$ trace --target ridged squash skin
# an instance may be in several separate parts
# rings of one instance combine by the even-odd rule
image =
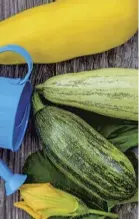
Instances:
[[[138,121],[138,71],[135,69],[109,68],[105,68],[107,69],[102,69],[91,71],[76,73],[66,74],[53,77],[49,79],[43,84],[39,85],[36,87],[40,93],[42,93],[45,98],[54,103],[75,107],[94,112],[103,115],[116,118]]]
[[[80,56],[99,53],[113,48],[122,44],[132,37],[137,30],[138,24],[138,0],[69,0],[57,0],[56,2],[39,6],[22,12],[5,20],[0,22],[0,47],[9,44],[17,44],[27,49],[30,53],[35,63],[54,63]],[[13,53],[4,53],[0,55],[0,64],[19,64],[25,61],[19,56]]]
[[[55,166],[78,185],[85,189],[88,192],[96,197],[106,200],[125,200],[131,197],[135,193],[136,187],[136,178],[134,170],[131,163],[124,154],[97,132],[83,120],[77,116],[70,112],[55,107],[47,106],[43,106],[40,109],[37,105],[37,100],[33,101],[34,106],[36,130],[44,147],[46,150],[48,158],[52,161]]]

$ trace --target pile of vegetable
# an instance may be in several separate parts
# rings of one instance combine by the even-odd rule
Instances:
[[[128,151],[131,147],[135,147],[138,143],[137,132],[138,128],[137,124],[138,116],[138,81],[137,70],[131,69],[101,69],[101,70],[63,75],[51,78],[43,84],[36,86],[35,92],[33,98],[33,107],[36,130],[38,136],[43,147],[42,151],[32,154],[26,161],[23,172],[28,175],[27,184],[21,187],[20,191],[23,201],[14,204],[15,206],[24,210],[30,214],[34,219],[59,218],[74,218],[93,219],[118,218],[117,214],[111,213],[112,208],[116,205],[129,202],[133,202],[137,200],[137,160],[133,152]],[[7,44],[17,44],[28,50],[32,57],[35,63],[54,63],[73,58],[91,54],[95,54],[106,51],[122,44],[132,37],[138,29],[138,0],[99,0],[95,1],[91,0],[56,0],[55,2],[30,9],[22,12],[10,18],[0,22],[0,47]],[[11,52],[8,52],[1,55],[0,60],[0,64],[20,64],[25,62],[22,58]]]
[[[43,147],[42,151],[32,154],[27,160],[22,171],[28,175],[27,184],[21,188],[21,192],[24,202],[15,203],[16,206],[27,211],[30,215],[36,219],[42,219],[59,216],[60,219],[63,217],[74,218],[89,218],[93,219],[118,218],[118,215],[110,212],[115,205],[137,201],[137,159],[133,152],[129,151],[130,148],[137,146],[138,140],[137,129],[138,131],[137,116],[137,101],[138,97],[137,86],[137,70],[127,69],[102,69],[96,71],[73,74],[67,74],[51,78],[43,84],[37,86],[33,96],[33,105],[35,125],[37,134]],[[50,190],[51,196],[47,195],[46,183],[49,183],[55,187],[52,192]],[[57,196],[57,191],[62,192],[67,197],[67,205],[62,199],[63,195]],[[73,106],[70,108],[64,107],[64,105]],[[55,103],[60,105],[55,107]]]

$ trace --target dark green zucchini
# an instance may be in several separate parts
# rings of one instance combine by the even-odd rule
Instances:
[[[106,200],[120,200],[118,201],[126,200],[133,196],[136,190],[136,178],[134,169],[132,165],[126,156],[113,145],[109,142],[90,126],[83,120],[77,116],[72,113],[55,107],[49,106],[44,106],[40,101],[39,96],[35,93],[33,100],[36,128],[39,136],[43,145],[47,152],[47,155],[53,164],[61,171],[71,179],[77,184],[94,196]]]

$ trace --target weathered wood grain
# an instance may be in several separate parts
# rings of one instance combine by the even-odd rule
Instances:
[[[66,72],[78,72],[78,71],[95,69],[105,67],[120,67],[137,68],[138,66],[137,36],[137,33],[134,37],[125,44],[120,47],[111,50],[102,54],[85,57],[74,59],[69,61],[56,64],[46,65],[35,65],[32,75],[32,81],[33,85],[37,84],[56,74],[62,74]],[[12,170],[12,171],[20,173],[24,162],[28,155],[40,148],[38,141],[34,133],[32,125],[32,120],[31,118],[29,125],[22,147],[19,152],[15,154],[11,152],[4,150],[0,149],[0,158],[4,159]],[[3,181],[0,181],[0,219],[27,219],[29,218],[27,214],[13,207],[13,203],[19,199],[19,194],[17,193],[7,198],[4,193],[4,185]],[[8,17],[19,12],[31,7],[50,2],[52,2],[47,0],[0,0],[0,20],[6,19]],[[19,77],[25,75],[26,71],[26,66],[22,65],[23,66],[0,66],[0,76]],[[119,219],[137,219],[137,207],[136,203],[131,205],[126,205],[122,207],[117,208],[119,215]]]

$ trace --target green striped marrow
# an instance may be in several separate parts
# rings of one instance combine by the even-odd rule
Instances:
[[[55,166],[78,185],[83,188],[93,196],[105,200],[120,200],[120,201],[129,199],[135,193],[136,187],[136,178],[134,170],[132,165],[126,156],[121,152],[113,145],[109,142],[83,120],[79,117],[70,112],[51,106],[44,106],[40,101],[37,95],[34,95],[33,102],[34,108],[36,129],[39,137],[43,145],[46,150],[48,157]]]
[[[107,116],[124,119],[133,120],[138,120],[138,74],[137,70],[133,69],[122,69],[110,68],[108,69],[102,69],[93,71],[67,74],[53,77],[48,80],[43,84],[36,86],[37,90],[43,94],[45,98],[54,103],[71,106],[94,112],[100,114]]]

